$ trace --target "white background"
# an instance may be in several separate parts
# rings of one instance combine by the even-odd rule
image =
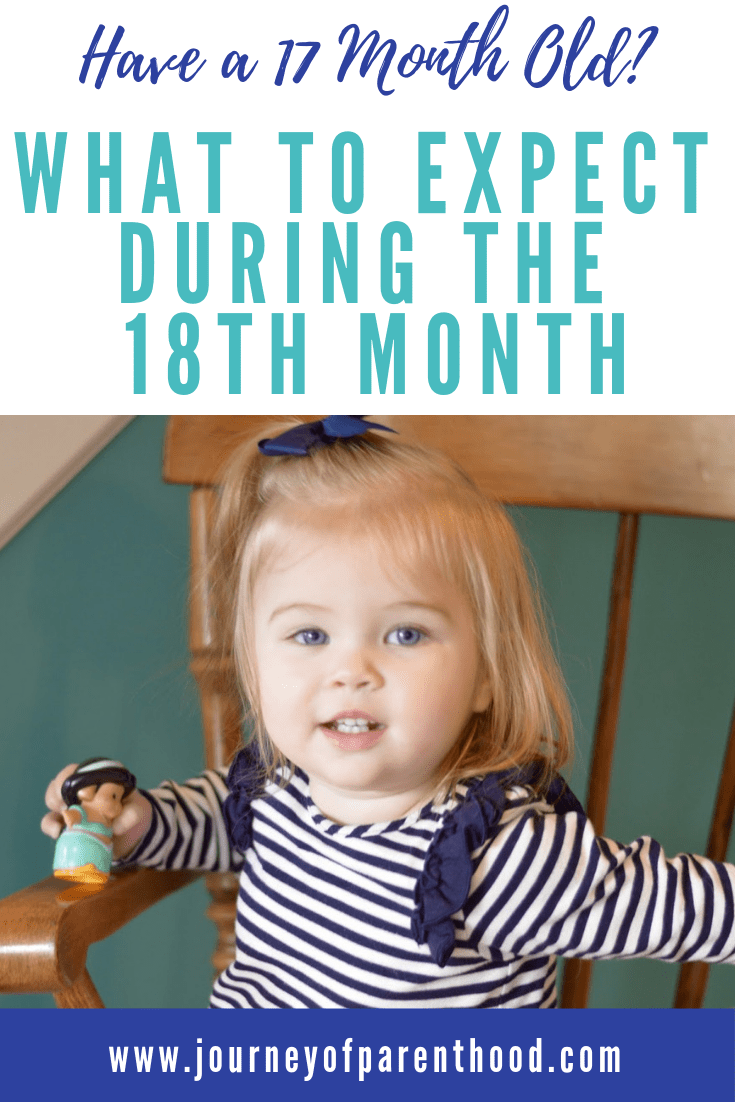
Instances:
[[[727,84],[733,20],[731,3],[624,2],[515,0],[498,43],[509,66],[498,82],[470,76],[456,92],[436,72],[400,79],[396,62],[415,42],[440,47],[477,20],[481,32],[497,5],[473,3],[244,3],[27,2],[6,14],[2,71],[4,124],[0,146],[3,231],[2,297],[3,319],[1,413],[237,413],[351,408],[410,413],[735,413],[730,317],[732,298],[732,93]],[[625,24],[634,32],[624,58],[635,56],[638,32],[655,23],[660,35],[638,67],[635,84],[587,82],[571,93],[561,86],[561,68],[548,86],[535,90],[523,80],[524,60],[540,32],[555,20],[565,27],[565,47],[586,15],[596,18],[595,32],[576,67],[577,75]],[[99,23],[105,23],[104,46],[119,23],[126,28],[121,48],[163,58],[196,45],[208,63],[189,85],[167,71],[156,86],[117,78],[113,65],[101,90],[78,81],[83,56]],[[359,314],[375,311],[383,330],[390,313],[406,310],[406,394],[359,396]],[[29,134],[69,132],[58,213],[24,213],[13,131]],[[298,312],[306,313],[306,394],[302,397],[286,394],[270,394],[270,314]],[[346,221],[359,222],[359,302],[346,304],[337,280],[334,305],[321,303],[321,222],[334,221],[343,240]],[[518,395],[506,395],[496,370],[496,394],[481,394],[481,312],[494,311],[503,333],[506,311],[519,313]],[[518,305],[516,290],[516,225],[520,221],[552,222],[552,301],[539,305],[533,276],[530,305]],[[141,305],[120,304],[120,221],[142,221],[153,231],[156,249],[155,285],[151,298]],[[175,285],[176,222],[210,221],[210,294],[196,307],[180,302]],[[231,304],[230,239],[232,221],[255,221],[265,233],[264,304]],[[106,214],[107,184],[102,185],[102,214],[87,214],[87,132],[101,130],[104,162],[109,131],[122,131],[123,214]],[[390,220],[406,221],[413,236],[413,304],[390,306],[380,298],[379,231]],[[612,312],[625,313],[625,394],[612,396],[607,366],[604,396],[590,394],[590,312],[603,312],[607,344]],[[365,202],[355,216],[337,213],[331,203],[331,144],[342,130],[358,132],[365,146]],[[363,80],[355,63],[342,84],[335,79],[344,50],[337,35],[350,22],[398,42],[386,98],[376,90],[377,62]],[[461,378],[452,396],[434,395],[427,381],[427,324],[439,312],[453,312],[461,326]],[[172,394],[167,381],[169,318],[183,309],[199,319],[201,382],[189,397]],[[173,215],[159,198],[154,214],[141,214],[151,135],[161,129],[170,133],[182,212]],[[502,213],[463,213],[474,170],[463,132],[502,132],[491,172]],[[633,215],[623,206],[623,141],[635,130],[646,130],[656,142],[656,162],[642,162],[638,182],[656,185],[656,206],[646,215]],[[555,143],[556,167],[536,188],[536,212],[521,214],[520,151],[523,130],[542,131]],[[589,272],[588,285],[603,292],[600,307],[574,304],[572,246],[574,220],[603,221],[603,235],[590,238],[590,251],[599,254],[599,271]],[[432,186],[432,197],[446,200],[446,214],[417,213],[417,132],[446,131],[446,144],[432,153],[443,174]],[[590,160],[600,165],[588,195],[603,202],[603,214],[575,214],[574,133],[602,130],[605,143],[591,147]],[[243,332],[243,394],[228,395],[227,329],[217,326],[217,312],[252,311],[254,324]],[[462,234],[464,220],[497,220],[499,235],[489,239],[488,304],[474,304],[473,241]],[[314,144],[304,149],[304,213],[289,214],[288,149],[277,144],[280,130],[313,131]],[[547,394],[546,330],[535,325],[538,312],[572,312],[573,325],[562,330],[561,394]],[[207,155],[195,136],[204,131],[232,131],[232,145],[222,149],[222,213],[207,214]],[[683,148],[672,144],[673,131],[708,131],[709,144],[698,149],[698,212],[684,214]],[[148,387],[145,396],[132,394],[132,337],[124,325],[141,310],[148,315]],[[304,52],[296,49],[282,88],[273,84],[286,38],[322,41],[321,51],[299,86],[290,79]],[[301,303],[285,302],[286,222],[301,222]],[[248,83],[220,77],[221,61],[232,48],[259,60]]]
[[[130,420],[124,416],[105,417],[95,416],[27,416],[17,417],[0,415],[0,537],[0,549],[107,444]]]

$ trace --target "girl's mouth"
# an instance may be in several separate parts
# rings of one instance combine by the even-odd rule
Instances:
[[[367,717],[340,716],[322,725],[327,729],[344,734],[359,734],[379,729],[383,729],[384,725]]]
[[[327,736],[336,743],[340,749],[351,750],[365,749],[377,744],[387,726],[365,715],[350,715],[346,714],[335,718],[320,726]]]

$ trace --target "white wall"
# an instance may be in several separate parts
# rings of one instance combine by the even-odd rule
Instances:
[[[0,416],[0,548],[4,545],[131,420],[130,416],[51,416]]]

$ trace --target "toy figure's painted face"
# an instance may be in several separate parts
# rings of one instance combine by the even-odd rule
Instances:
[[[90,817],[95,813],[105,817],[101,820],[110,824],[121,812],[125,790],[122,785],[111,782],[107,782],[97,786],[89,786],[79,790],[76,798]]]
[[[254,651],[262,715],[266,731],[280,752],[309,775],[312,798],[323,813],[341,822],[375,822],[397,818],[432,795],[441,763],[462,733],[473,713],[488,708],[490,692],[484,675],[468,600],[430,566],[417,578],[404,576],[379,561],[371,542],[300,529],[256,580],[253,611]]]

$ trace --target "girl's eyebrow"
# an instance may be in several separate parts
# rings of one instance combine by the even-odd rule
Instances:
[[[398,601],[385,606],[384,611],[391,613],[420,611],[432,613],[447,621],[451,619],[450,613],[443,607],[429,602],[413,601]],[[271,614],[267,622],[270,623],[282,615],[293,612],[301,612],[317,614],[324,614],[331,611],[328,607],[306,602],[296,602],[286,605],[277,607]]]
[[[281,615],[294,611],[299,611],[319,613],[324,613],[329,611],[327,607],[309,603],[296,603],[277,607],[271,614],[268,621],[269,623]]]
[[[451,618],[449,613],[444,607],[427,602],[415,601],[399,601],[385,607],[388,612],[397,612],[403,610],[411,611],[416,610],[425,611],[436,614],[447,620]]]

